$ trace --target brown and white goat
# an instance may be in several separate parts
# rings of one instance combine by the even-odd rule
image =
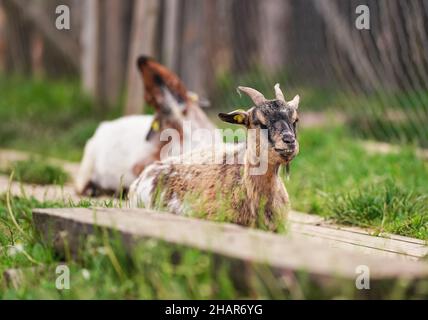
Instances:
[[[102,122],[93,135],[86,144],[83,157],[75,183],[76,191],[81,194],[97,195],[101,193],[112,193],[119,194],[122,189],[127,190],[133,181],[137,178],[144,168],[160,158],[160,153],[168,142],[160,139],[161,133],[167,129],[174,129],[179,135],[181,140],[185,140],[183,129],[183,121],[189,122],[192,129],[203,128],[209,130],[214,130],[214,126],[200,107],[200,101],[195,94],[188,92],[185,86],[176,74],[149,57],[141,56],[137,62],[137,67],[142,75],[145,91],[145,101],[155,109],[155,115],[137,115],[122,117],[115,120]]]
[[[131,206],[158,209],[165,209],[177,214],[199,215],[216,220],[222,219],[242,225],[277,231],[283,228],[289,205],[289,197],[279,173],[280,166],[289,164],[299,151],[296,132],[298,117],[297,111],[300,97],[296,96],[292,101],[286,102],[280,88],[275,85],[276,100],[268,100],[259,92],[252,88],[242,87],[237,88],[248,95],[256,105],[246,111],[239,110],[228,113],[219,113],[220,119],[226,122],[243,125],[247,128],[247,143],[238,146],[230,144],[217,145],[213,155],[212,148],[185,155],[180,158],[172,158],[157,162],[146,168],[130,189],[129,198]],[[251,135],[254,139],[253,144],[249,142]],[[213,159],[222,159],[221,164]],[[185,162],[190,157],[192,162]],[[234,159],[231,164],[230,159]]]

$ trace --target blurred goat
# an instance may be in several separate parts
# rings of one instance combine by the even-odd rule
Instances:
[[[97,129],[93,137],[89,139],[85,147],[84,153],[79,172],[75,182],[76,191],[80,194],[95,196],[102,193],[117,194],[124,188],[125,192],[146,166],[159,159],[161,150],[167,142],[159,140],[161,132],[166,129],[176,129],[183,140],[183,121],[189,121],[192,128],[196,129],[203,128],[214,130],[214,126],[199,106],[199,100],[195,94],[188,91],[178,76],[149,57],[141,56],[137,62],[137,66],[142,76],[145,92],[145,102],[155,109],[155,115],[141,115],[127,116],[111,121],[102,122]]]

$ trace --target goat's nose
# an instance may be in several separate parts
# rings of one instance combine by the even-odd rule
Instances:
[[[290,134],[285,134],[283,137],[283,141],[288,145],[294,145],[296,141],[294,136]]]

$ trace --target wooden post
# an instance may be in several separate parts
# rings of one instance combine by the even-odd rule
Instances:
[[[264,67],[270,72],[274,72],[283,67],[286,63],[288,54],[286,45],[289,41],[289,37],[288,26],[292,21],[290,4],[288,0],[266,0],[260,8],[261,15],[260,32],[260,39],[263,39],[260,49],[261,61]]]
[[[233,71],[240,73],[248,71],[253,67],[258,60],[259,56],[259,49],[261,41],[259,37],[260,15],[259,7],[265,5],[259,1],[231,0],[231,22],[233,54]]]
[[[82,11],[84,15],[82,20],[81,41],[81,69],[83,90],[94,97],[97,96],[99,83],[98,85],[99,78],[98,76],[99,44],[97,40],[99,36],[99,0],[87,0],[82,2],[83,9]]]
[[[187,87],[191,90],[204,95],[206,94],[205,78],[207,71],[205,39],[205,30],[207,22],[204,8],[207,4],[206,2],[197,0],[184,0],[183,13],[183,26],[181,42],[180,55],[181,59],[180,64],[180,75]]]
[[[162,45],[163,61],[166,66],[173,71],[177,71],[178,65],[178,51],[179,47],[178,42],[179,32],[179,28],[180,0],[165,0],[164,14],[163,25],[163,41]]]
[[[32,33],[30,41],[31,41],[31,58],[32,72],[34,76],[39,77],[43,76],[45,71],[44,68],[44,63],[43,58],[44,50],[45,46],[44,39],[41,33],[36,30]]]
[[[6,67],[6,29],[5,31],[6,25],[6,17],[2,3],[2,1],[0,1],[0,72],[4,72]]]
[[[126,65],[125,60],[124,25],[124,7],[125,1],[107,0],[105,8],[106,9],[105,30],[105,49],[104,47],[105,62],[104,66],[105,72],[105,80],[104,85],[106,97],[110,104],[118,102],[122,88],[125,72]]]
[[[105,107],[109,107],[113,106],[118,102],[124,82],[126,65],[127,39],[125,36],[125,17],[127,5],[127,1],[107,0],[103,1],[99,0],[89,0],[83,2],[84,10],[82,10],[84,14],[82,25],[81,38],[82,47],[81,62],[81,67],[83,88],[92,96],[96,98],[98,105]]]
[[[125,108],[125,114],[137,114],[142,112],[143,108],[143,86],[141,78],[136,66],[136,62],[139,55],[143,54],[151,56],[155,56],[156,40],[156,27],[158,22],[160,7],[160,1],[156,0],[136,0],[134,6],[134,14],[133,18],[130,48],[127,71],[127,96]]]
[[[29,35],[31,29],[27,21],[25,20],[19,7],[14,1],[9,0],[2,2],[5,13],[6,19],[5,31],[6,35],[7,52],[6,54],[7,58],[6,67],[7,71],[12,71],[25,74],[29,74],[31,70],[30,44]]]
[[[99,30],[98,39],[99,43],[98,62],[99,88],[98,101],[105,107],[111,107],[118,103],[123,84],[126,66],[125,59],[126,45],[124,19],[125,15],[126,1],[109,0],[99,1]]]

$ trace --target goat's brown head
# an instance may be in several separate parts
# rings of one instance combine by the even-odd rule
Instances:
[[[145,56],[140,56],[137,61],[137,66],[142,76],[144,84],[144,96],[146,103],[152,106],[155,110],[155,117],[150,131],[147,136],[147,140],[154,139],[155,134],[160,132],[165,129],[170,128],[174,128],[180,131],[182,127],[182,121],[188,110],[190,98],[188,96],[187,89],[177,75],[156,61],[152,58]]]
[[[288,163],[299,153],[299,146],[297,138],[298,109],[300,98],[297,94],[292,101],[286,101],[278,83],[275,87],[276,99],[272,100],[267,100],[261,93],[254,89],[246,87],[239,87],[238,90],[247,94],[254,102],[255,106],[246,111],[242,110],[238,110],[227,113],[219,113],[220,119],[226,122],[243,125],[250,129],[262,129],[266,137],[265,141],[268,143],[269,158],[280,163]]]

